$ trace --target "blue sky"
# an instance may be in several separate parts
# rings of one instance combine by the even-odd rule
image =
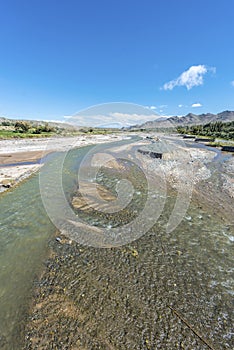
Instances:
[[[128,102],[146,106],[153,106],[153,112],[164,115],[182,115],[188,113],[219,112],[226,109],[234,110],[234,29],[233,21],[234,0],[146,0],[142,1],[134,0],[88,0],[84,1],[74,0],[9,0],[0,2],[0,116],[36,119],[60,120],[90,106],[110,102]]]

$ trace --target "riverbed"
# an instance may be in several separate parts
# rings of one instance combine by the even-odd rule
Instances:
[[[218,206],[215,214],[213,207],[198,195],[190,202],[189,207],[180,224],[171,232],[167,232],[167,224],[178,196],[175,178],[167,190],[162,214],[150,229],[138,239],[122,246],[110,248],[97,248],[85,246],[58,232],[48,218],[41,200],[38,173],[13,190],[1,196],[1,276],[1,316],[0,325],[1,329],[0,348],[5,349],[137,349],[210,349],[232,349],[232,333],[233,261],[232,253],[233,243],[233,229],[230,214],[223,218]],[[76,173],[80,162],[91,148],[73,149],[67,156],[64,183],[64,187],[68,198],[76,192]],[[139,195],[143,181],[140,175],[136,185],[135,201],[130,209],[134,211],[141,203],[143,196]],[[90,221],[96,220],[96,227],[106,225],[105,218],[89,217],[90,213],[82,212],[83,217]],[[195,189],[197,194],[209,182],[205,176]],[[219,179],[211,162],[208,167],[211,172],[211,180]],[[173,163],[170,163],[168,180],[175,174]],[[222,191],[219,180],[215,187]],[[230,178],[230,162],[226,172]],[[58,153],[55,160],[64,155]],[[117,143],[111,146],[120,147]],[[209,162],[208,154],[205,162]]]

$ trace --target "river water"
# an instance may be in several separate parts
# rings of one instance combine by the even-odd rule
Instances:
[[[197,347],[183,345],[183,337],[186,338],[186,334],[178,334],[181,330],[175,316],[170,329],[168,325],[170,310],[166,312],[165,318],[160,315],[168,304],[173,305],[193,324],[209,339],[216,349],[231,349],[231,304],[233,293],[233,259],[232,255],[233,241],[233,234],[231,226],[212,216],[205,210],[192,203],[180,226],[170,234],[165,234],[165,226],[175,200],[173,193],[168,196],[163,214],[149,233],[134,244],[134,249],[128,246],[126,255],[118,256],[119,249],[116,253],[105,251],[102,258],[99,250],[85,248],[86,259],[96,259],[101,264],[90,276],[89,270],[92,266],[83,265],[83,275],[87,277],[86,285],[90,279],[90,286],[86,289],[87,296],[85,310],[89,307],[90,316],[96,314],[91,286],[104,273],[98,268],[109,269],[109,278],[123,293],[136,309],[142,304],[140,320],[147,325],[142,331],[143,339],[139,340],[138,330],[131,319],[127,323],[126,328],[132,338],[132,344],[121,342],[116,337],[115,349],[124,349],[131,344],[131,348],[147,349],[168,348],[206,349],[204,343]],[[47,253],[48,243],[56,229],[48,217],[42,203],[39,187],[39,178],[36,174],[16,188],[0,196],[0,268],[0,349],[9,350],[20,349],[20,336],[24,327],[24,318],[29,306],[33,280],[37,279]],[[70,151],[65,165],[68,176],[64,179],[64,187],[68,197],[74,192],[76,171],[82,158],[91,147]],[[107,314],[102,310],[99,325],[110,317],[110,309]],[[162,326],[161,335],[153,337],[153,333],[158,334],[155,323],[157,318],[158,330]],[[55,154],[54,159],[56,165],[62,155]],[[121,317],[114,326],[121,329]],[[76,299],[74,290],[69,297]],[[143,344],[136,348],[134,341]],[[138,319],[132,310],[133,320]],[[137,250],[138,260],[133,256]],[[128,293],[123,292],[124,284]],[[102,333],[106,329],[103,323]],[[54,166],[52,159],[49,166]],[[118,314],[118,308],[116,308],[116,318]],[[197,341],[189,338],[192,343]],[[70,277],[75,277],[72,271]],[[122,297],[115,294],[117,299]],[[119,268],[117,276],[115,271]],[[155,315],[153,309],[155,305]]]
[[[3,193],[0,197],[0,303],[0,349],[4,346],[8,349],[18,349],[18,339],[22,326],[23,316],[28,306],[30,289],[32,286],[32,281],[36,278],[42,267],[42,264],[48,249],[48,240],[55,231],[55,228],[48,217],[44,208],[41,198],[39,184],[39,176],[37,172],[29,179],[10,191]],[[86,150],[80,149],[76,151],[77,158],[82,157],[88,148]],[[54,159],[59,159],[60,154],[56,154]],[[49,164],[53,167],[53,161]]]
[[[12,345],[11,341],[18,335],[23,312],[28,301],[28,293],[33,280],[37,274],[39,266],[43,259],[46,246],[46,241],[53,232],[54,228],[46,215],[40,198],[40,194],[38,182],[38,176],[33,176],[31,179],[17,187],[12,191],[5,193],[0,197],[0,205],[1,209],[0,216],[1,227],[0,230],[0,296],[0,334],[1,332],[0,344],[4,344],[9,341],[9,350]]]

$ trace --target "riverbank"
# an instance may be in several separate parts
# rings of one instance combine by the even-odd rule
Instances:
[[[85,135],[73,137],[55,137],[36,139],[19,139],[15,140],[11,139],[5,140],[0,140],[0,192],[3,192],[19,183],[40,169],[41,165],[40,160],[48,154],[52,152],[62,151],[66,151],[70,149],[95,144],[117,141],[123,139],[127,135],[119,134],[110,134],[106,135]]]

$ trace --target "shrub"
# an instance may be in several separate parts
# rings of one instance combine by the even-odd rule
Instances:
[[[28,132],[28,130],[29,130],[31,126],[28,122],[22,121],[17,121],[15,124],[15,130],[21,132]]]

